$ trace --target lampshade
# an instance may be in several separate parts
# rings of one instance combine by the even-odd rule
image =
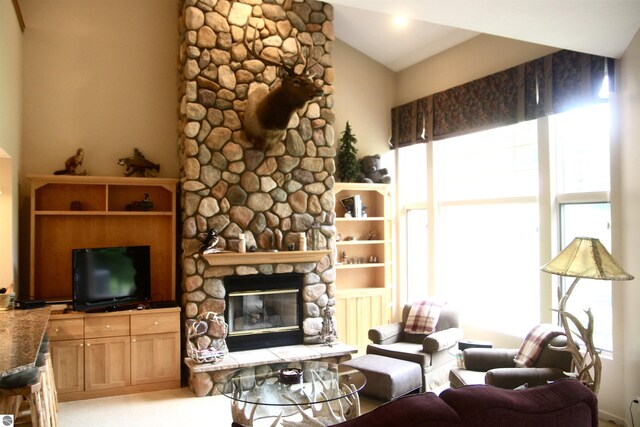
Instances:
[[[594,238],[579,237],[574,239],[571,243],[554,258],[542,267],[541,270],[550,273],[562,276],[566,276],[605,280],[632,280],[634,277],[625,271],[615,260],[598,239]]]

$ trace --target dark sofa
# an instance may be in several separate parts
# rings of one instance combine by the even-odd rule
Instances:
[[[520,390],[510,390],[484,385],[472,385],[443,391],[439,396],[431,392],[405,396],[387,403],[359,417],[336,425],[336,427],[441,427],[462,426],[485,427],[598,427],[597,397],[586,387],[576,380],[567,379],[536,387]]]

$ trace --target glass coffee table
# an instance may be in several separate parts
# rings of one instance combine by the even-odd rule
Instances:
[[[224,376],[216,385],[220,393],[231,399],[233,421],[244,426],[264,425],[273,426],[286,418],[287,424],[292,423],[303,426],[332,425],[360,415],[360,405],[358,393],[366,383],[366,377],[357,369],[337,364],[313,361],[300,362],[267,364],[235,370]]]

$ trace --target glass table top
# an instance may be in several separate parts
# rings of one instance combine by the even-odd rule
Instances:
[[[332,363],[313,361],[302,361],[298,362],[267,364],[235,370],[224,376],[216,385],[220,393],[235,401],[261,405],[289,406],[304,405],[327,402],[348,397],[360,391],[366,383],[366,378],[361,372],[353,368]]]

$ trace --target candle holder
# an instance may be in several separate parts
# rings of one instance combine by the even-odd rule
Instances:
[[[298,368],[283,368],[278,371],[278,379],[281,384],[289,385],[298,384],[302,382],[302,370]]]

